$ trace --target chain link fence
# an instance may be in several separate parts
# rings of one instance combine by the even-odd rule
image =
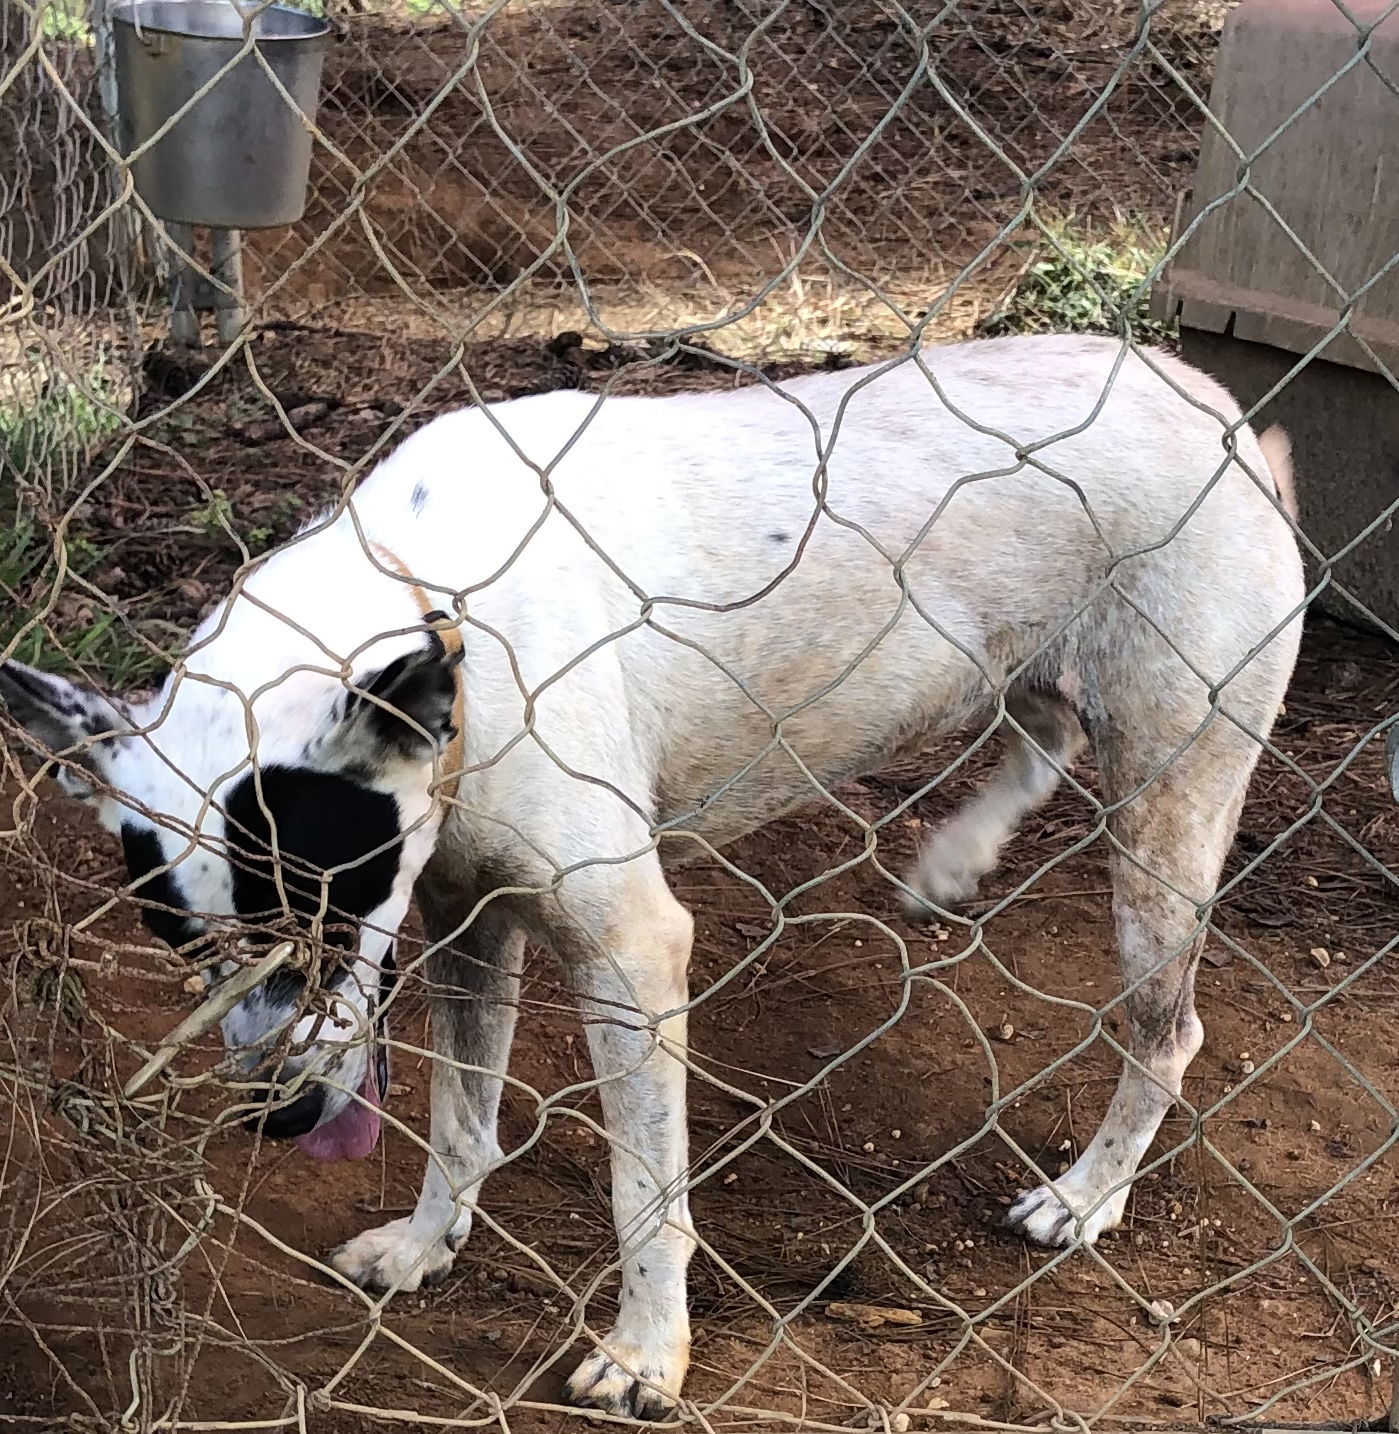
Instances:
[[[0,11],[0,649],[7,662],[139,697],[129,750],[161,751],[161,702],[207,723],[158,783],[92,755],[114,716],[74,690],[6,686],[1,929],[6,1126],[0,1180],[0,1415],[15,1430],[556,1429],[573,1418],[566,1382],[694,1217],[690,1369],[675,1411],[673,1374],[637,1344],[619,1417],[658,1412],[704,1429],[1037,1429],[1394,1424],[1399,998],[1392,967],[1398,815],[1382,751],[1399,699],[1393,631],[1334,576],[1341,553],[1308,540],[1308,596],[1268,620],[1308,619],[1282,712],[1233,715],[1217,670],[1201,713],[1235,722],[1259,758],[1228,860],[1174,946],[1120,986],[1113,912],[1142,857],[1122,844],[1153,788],[1182,791],[1185,847],[1207,848],[1222,798],[1190,786],[1207,722],[1124,791],[1108,744],[1026,796],[1073,755],[1014,690],[1089,605],[1007,656],[965,729],[899,755],[865,750],[838,779],[803,761],[800,712],[878,668],[880,639],[778,713],[705,621],[740,620],[764,653],[763,604],[821,548],[774,511],[760,542],[791,549],[792,571],[756,562],[741,598],[694,572],[691,592],[630,574],[540,473],[546,510],[491,574],[451,581],[398,554],[402,516],[356,519],[348,567],[307,555],[278,612],[338,635],[297,669],[329,671],[361,723],[400,703],[426,738],[434,714],[401,679],[364,698],[363,650],[425,618],[445,653],[469,650],[433,766],[437,805],[477,821],[494,772],[541,754],[602,800],[550,734],[606,655],[642,638],[687,648],[708,675],[702,712],[742,691],[771,729],[672,823],[657,791],[607,788],[646,828],[645,852],[699,830],[668,888],[695,919],[687,985],[675,1000],[583,979],[566,920],[524,936],[500,916],[502,876],[476,851],[483,889],[427,898],[399,924],[344,891],[432,834],[402,792],[380,850],[363,845],[383,813],[310,782],[276,805],[288,763],[331,769],[318,731],[259,730],[251,690],[286,675],[261,639],[181,657],[191,632],[233,590],[257,606],[263,556],[349,512],[356,484],[403,441],[457,408],[576,390],[579,418],[537,463],[594,441],[616,397],[686,395],[717,423],[741,394],[958,339],[1062,331],[1114,335],[1180,406],[1179,325],[1148,309],[1195,173],[1226,2],[1104,0],[776,0],[334,4],[306,217],[244,238],[245,330],[231,345],[173,343],[164,287],[177,242],[137,201],[112,143],[104,43],[80,6],[11,0]],[[1021,1191],[1082,1168],[1123,1066],[1164,1078],[1140,1061],[1143,990],[1191,957],[1206,1040],[1139,1171],[1119,1230],[1045,1250],[1002,1228]],[[348,1022],[334,1096],[383,1133],[367,1160],[323,1165],[273,1137],[316,1070],[277,1105],[220,1038],[282,999],[295,1014],[287,1061]],[[580,627],[546,663],[524,632],[490,628],[491,599],[572,521],[634,602],[626,622]],[[919,923],[904,919],[905,876],[949,816],[989,790],[1023,809],[994,872]],[[689,1154],[669,1176],[619,1141],[616,1050],[644,1031],[643,1068],[688,1074]],[[704,824],[769,757],[801,769],[807,804],[723,845]],[[862,528],[909,612],[970,661],[1001,661],[907,581],[912,558]],[[519,727],[483,756],[483,640],[513,655]],[[476,474],[504,461],[481,426],[438,451],[408,509],[436,502],[453,461]],[[67,722],[86,722],[69,785],[119,792],[121,808],[59,795],[35,756]],[[464,1170],[428,1141],[458,1080],[483,1163]],[[629,864],[613,849],[548,855],[545,890]],[[394,1264],[427,1164],[443,1229]],[[997,473],[953,460],[929,534]],[[292,826],[360,846],[308,864],[278,842]],[[228,892],[257,879],[295,925],[252,921]],[[998,475],[1058,477],[1036,431]],[[345,924],[384,939],[346,993]],[[1345,556],[1388,540],[1389,497],[1358,520]],[[1369,46],[1389,10],[1354,12],[1357,58],[1394,89]],[[634,1246],[620,1251],[609,1201],[635,1178]],[[1269,397],[1322,365],[1321,346],[1284,358]],[[364,605],[380,579],[412,594],[402,621]],[[651,894],[626,919],[682,947]],[[838,460],[813,452],[803,480],[819,497]],[[1268,663],[1266,622],[1230,676]],[[633,495],[636,528],[679,524]],[[1209,516],[1223,457],[1188,505]],[[669,688],[641,695],[671,717],[687,696]],[[450,1044],[458,1019],[498,1044]],[[232,775],[260,771],[236,817]],[[968,455],[993,419],[965,413]],[[517,1028],[504,1084],[491,1052]],[[966,550],[994,569],[999,534]],[[1125,598],[1114,562],[1094,592]],[[1369,376],[1393,402],[1382,350]],[[1010,793],[1016,759],[1041,775]]]

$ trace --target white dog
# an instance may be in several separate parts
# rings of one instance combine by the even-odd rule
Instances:
[[[429,939],[434,1012],[431,1156],[416,1212],[342,1245],[332,1264],[360,1286],[410,1290],[445,1273],[469,1231],[484,1175],[499,1161],[497,1114],[527,936],[551,946],[578,988],[612,1147],[612,1191],[623,1262],[619,1320],[571,1378],[571,1398],[615,1413],[659,1414],[677,1398],[688,1362],[685,1060],[691,918],[671,894],[664,872],[1004,705],[1005,762],[927,848],[901,896],[943,907],[969,897],[1021,817],[1047,796],[1088,735],[1095,744],[1112,854],[1114,902],[1132,1053],[1100,1130],[1067,1174],[1016,1203],[1010,1223],[1041,1243],[1089,1242],[1121,1220],[1129,1183],[1203,1038],[1191,993],[1202,928],[1254,765],[1294,666],[1305,589],[1290,523],[1286,440],[1257,441],[1220,387],[1167,355],[1133,356],[1108,339],[1042,336],[931,349],[889,364],[730,392],[602,399],[567,391],[442,416],[409,439],[363,483],[349,505],[257,566],[201,628],[158,698],[136,705],[9,663],[0,682],[10,713],[123,838],[135,890],[161,938],[208,954],[226,928],[269,934],[288,919],[344,950],[313,979],[280,975],[232,1011],[223,1034],[254,1065],[281,1060],[260,1127],[328,1157],[372,1149],[385,1088],[381,1002],[393,975],[393,938],[416,892]]]

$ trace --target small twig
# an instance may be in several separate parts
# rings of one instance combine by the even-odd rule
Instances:
[[[217,987],[206,999],[165,1037],[156,1051],[127,1083],[123,1092],[124,1098],[131,1099],[167,1066],[178,1050],[212,1029],[247,995],[293,957],[296,951],[296,943],[287,940],[274,948],[261,960],[242,968]]]

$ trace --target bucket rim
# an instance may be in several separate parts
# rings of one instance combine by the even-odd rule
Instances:
[[[201,9],[215,5],[242,10],[235,0],[118,0],[107,12],[112,21],[143,32],[178,36],[182,38],[242,44],[240,36],[212,36],[181,27],[167,19],[163,24],[153,24],[142,20],[138,28],[135,17],[139,11],[150,9]],[[326,38],[333,30],[329,21],[289,5],[273,3],[251,5],[255,15],[270,12],[295,16],[302,20],[315,23],[316,28],[308,28],[296,34],[257,34],[254,38],[257,45],[301,44]]]

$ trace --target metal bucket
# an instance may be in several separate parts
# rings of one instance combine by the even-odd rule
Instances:
[[[315,118],[323,59],[330,26],[315,16],[280,5],[248,10],[256,50],[296,105],[289,105],[251,50],[220,75],[245,45],[245,14],[230,0],[123,0],[112,8],[115,65],[119,92],[120,139],[126,155],[149,139],[205,85],[219,77],[159,140],[132,161],[133,181],[140,195],[159,218],[215,228],[252,229],[292,224],[304,213],[313,137],[307,123]]]

